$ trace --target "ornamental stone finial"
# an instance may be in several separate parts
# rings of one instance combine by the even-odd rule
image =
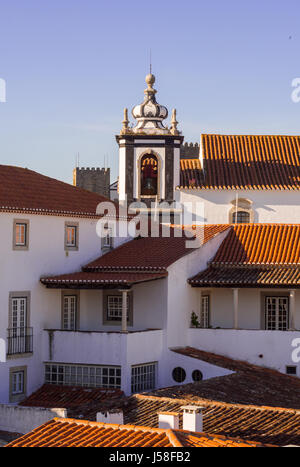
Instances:
[[[171,124],[171,128],[170,130],[171,134],[175,135],[179,135],[180,133],[177,129],[178,121],[176,119],[176,109],[173,109],[172,112]]]
[[[121,134],[125,134],[129,132],[128,122],[129,124],[128,115],[128,109],[126,108],[124,108],[124,118],[122,122],[122,127]]]

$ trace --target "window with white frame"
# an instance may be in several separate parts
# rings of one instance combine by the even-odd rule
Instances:
[[[24,393],[24,371],[16,371],[12,373],[12,395],[19,395]]]
[[[27,317],[27,297],[16,297],[11,299],[11,319],[12,329],[13,329],[17,332],[18,329],[23,329],[26,327]]]
[[[122,295],[108,295],[107,298],[107,320],[110,321],[121,321],[122,319]],[[129,320],[129,297],[127,294],[127,320]]]
[[[140,365],[136,365],[131,367],[131,392],[134,393],[155,389],[156,385],[156,379],[157,363],[155,362],[153,363],[149,363]]]
[[[287,330],[289,325],[289,298],[286,296],[267,296],[265,299],[265,322],[267,330]]]
[[[77,296],[75,295],[64,295],[63,300],[63,329],[66,330],[76,330],[77,322]]]
[[[121,388],[121,367],[117,366],[107,366],[85,365],[65,364],[47,363],[45,366],[45,383],[61,385],[70,385],[86,387]]]
[[[204,328],[208,328],[210,323],[210,299],[209,295],[202,295],[201,298],[201,303],[200,322],[200,327]]]
[[[11,367],[9,370],[9,401],[12,403],[17,403],[21,401],[26,397],[27,373],[27,366],[21,366],[19,367]]]

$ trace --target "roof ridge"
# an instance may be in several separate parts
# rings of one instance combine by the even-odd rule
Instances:
[[[186,405],[188,401],[189,405],[197,405],[200,403],[207,405],[205,406],[216,405],[222,407],[239,408],[244,410],[248,409],[260,411],[282,412],[289,413],[300,414],[300,409],[286,408],[282,407],[262,406],[258,406],[251,404],[246,404],[230,403],[208,399],[202,398],[200,397],[195,400],[191,400],[179,398],[164,397],[142,394],[134,394],[132,397],[145,400],[149,399],[155,401],[159,400],[172,403],[182,403]],[[226,375],[221,378],[228,376],[232,375]]]
[[[173,432],[171,429],[163,428],[158,428],[140,425],[128,424],[117,424],[101,422],[86,420],[71,418],[54,417],[51,421],[59,422],[63,423],[67,422],[68,423],[74,423],[78,425],[87,425],[95,427],[104,428],[110,428],[116,430],[126,430],[131,431],[129,430],[140,431],[145,431],[153,433],[166,434],[169,438],[169,432]]]

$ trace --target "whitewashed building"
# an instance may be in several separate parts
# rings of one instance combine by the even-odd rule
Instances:
[[[299,158],[300,138],[284,136],[237,136],[203,135],[198,158],[180,158],[183,138],[177,127],[176,113],[173,109],[170,129],[162,123],[168,114],[167,108],[156,103],[153,75],[147,75],[144,102],[132,109],[137,126],[129,126],[127,108],[124,113],[123,128],[117,138],[119,149],[119,167],[118,190],[120,201],[136,202],[148,214],[153,201],[158,215],[169,205],[173,217],[184,202],[202,225],[192,232],[198,241],[188,247],[181,227],[171,227],[169,238],[162,235],[131,239],[118,228],[110,227],[102,241],[96,231],[100,215],[97,206],[102,197],[20,168],[1,166],[0,214],[2,259],[1,264],[1,337],[6,346],[6,362],[0,363],[0,402],[17,402],[44,383],[93,387],[120,388],[127,394],[229,374],[229,370],[171,351],[176,348],[188,346],[225,355],[300,376],[294,339],[300,337],[300,206],[299,199],[300,177]]]

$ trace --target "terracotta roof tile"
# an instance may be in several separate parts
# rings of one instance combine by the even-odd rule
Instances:
[[[238,224],[233,226],[221,245],[208,268],[190,279],[189,283],[193,286],[200,286],[229,287],[236,286],[253,287],[300,287],[300,224],[289,225],[285,224]]]
[[[261,447],[260,443],[251,442],[200,433],[193,433],[179,430],[161,429],[130,425],[116,425],[70,419],[65,419],[55,418],[27,434],[6,445],[6,447],[185,447]]]
[[[116,389],[92,388],[86,388],[75,386],[66,386],[49,384],[45,384],[25,399],[19,405],[27,407],[63,408],[67,409],[69,416],[75,417],[80,416],[84,413],[86,418],[90,416],[95,417],[96,412],[106,411],[109,409],[114,408],[116,403],[120,403],[124,397],[123,391]]]
[[[232,227],[229,233],[218,250],[212,262],[214,264],[218,263],[225,264],[248,264],[255,265],[278,264],[283,265],[300,264],[300,224],[288,225],[290,224],[237,224]]]
[[[203,171],[197,159],[181,160],[181,173],[180,188],[217,189],[279,189],[300,190],[300,136],[246,135],[228,135],[202,134]]]
[[[100,257],[83,268],[85,271],[112,269],[119,269],[126,268],[136,270],[142,269],[145,270],[150,269],[157,270],[162,268],[166,268],[179,259],[192,251],[192,249],[186,247],[186,238],[184,234],[179,237],[174,236],[179,230],[177,226],[172,226],[170,233],[170,237],[165,237],[161,235],[157,237],[138,238],[124,244],[107,254]],[[227,230],[231,226],[223,224],[216,224],[212,225],[198,226],[198,234],[202,235],[204,244],[218,234]]]
[[[135,283],[148,281],[163,278],[167,276],[167,268],[173,263],[194,250],[186,247],[186,238],[184,234],[177,237],[175,232],[178,232],[178,227],[171,225],[171,237],[166,237],[162,236],[156,237],[143,237],[135,239],[125,243],[82,268],[82,272],[60,275],[62,276],[45,277],[41,278],[41,282],[49,287],[60,287],[65,285],[85,288],[92,287],[99,287],[107,285],[130,285]],[[220,233],[225,231],[231,227],[228,225],[207,225],[205,226],[198,226],[195,232],[197,237],[201,237],[204,244]]]
[[[40,174],[31,170],[13,166],[0,165],[0,211],[4,211],[25,212],[29,213],[73,216],[86,217],[95,217],[98,203],[109,200],[102,196],[68,184]]]
[[[229,375],[204,380],[197,383],[157,390],[152,394],[170,397],[190,396],[192,401],[194,396],[195,398],[200,397],[231,403],[247,404],[256,405],[300,409],[300,379],[295,377],[286,375],[272,369],[266,368],[220,355],[215,354],[190,347],[173,349],[174,352],[207,362],[235,372]]]
[[[167,271],[154,272],[150,272],[136,271],[138,272],[115,271],[109,272],[102,271],[98,272],[81,272],[49,277],[45,278],[41,278],[41,282],[48,287],[59,287],[64,286],[80,288],[84,289],[105,286],[130,286],[138,283],[150,281],[163,278],[168,275]]]

